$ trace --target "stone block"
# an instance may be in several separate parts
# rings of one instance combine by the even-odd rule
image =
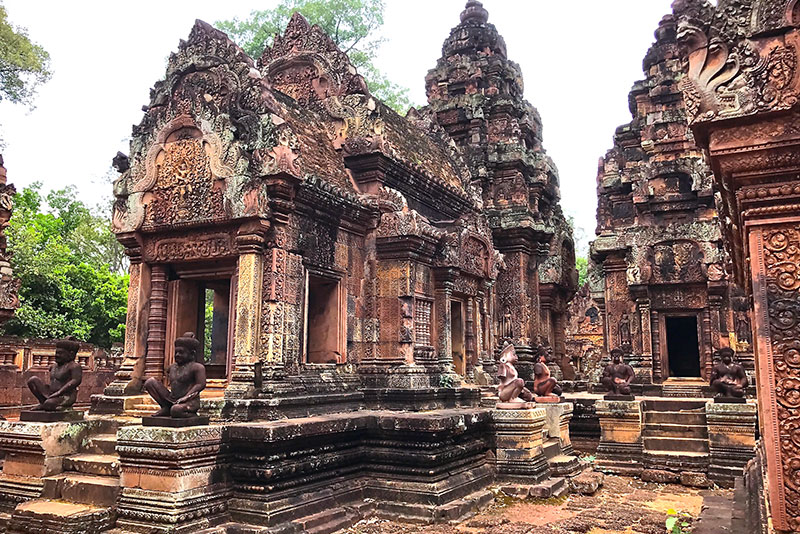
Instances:
[[[120,479],[121,493],[118,509],[119,517],[118,524],[121,528],[133,531],[142,531],[144,519],[149,526],[148,532],[190,532],[213,525],[221,519],[227,507],[230,490],[224,482],[226,466],[221,452],[223,440],[221,426],[197,426],[181,428],[128,426],[120,429],[117,435],[117,449],[120,459]]]
[[[641,473],[643,445],[642,435],[643,431],[642,401],[604,401],[597,401],[595,405],[598,418],[600,422],[601,436],[597,451],[597,468],[605,472],[635,476]]]
[[[570,484],[573,492],[585,495],[592,495],[597,492],[599,488],[601,488],[604,482],[604,474],[599,472],[587,470],[577,476],[570,479]]]
[[[725,487],[732,487],[735,478],[741,476],[746,463],[755,456],[756,416],[756,405],[752,403],[725,403],[707,402],[706,407],[706,414],[708,431],[709,457],[708,476],[714,482]]]
[[[708,478],[705,473],[697,472],[685,471],[680,474],[680,483],[686,486],[698,488],[709,488],[713,486],[713,483]]]
[[[491,412],[495,427],[496,463],[497,479],[506,481],[534,483],[545,478],[549,475],[549,468],[543,450],[543,432],[546,420],[546,410],[540,407],[527,409],[496,409]]]
[[[646,482],[650,482],[663,484],[672,483],[679,483],[681,480],[681,473],[658,469],[644,469],[641,473],[641,479]]]

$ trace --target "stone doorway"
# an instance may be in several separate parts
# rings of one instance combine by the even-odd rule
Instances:
[[[457,373],[462,376],[466,376],[465,338],[464,333],[464,322],[463,307],[461,301],[451,300],[451,339],[453,364]]]
[[[344,334],[343,329],[344,325],[342,307],[340,280],[309,273],[307,279],[306,302],[306,353],[305,362],[312,364],[330,364],[343,363],[345,351],[343,345]]]
[[[165,369],[174,362],[174,339],[186,332],[194,332],[202,344],[202,358],[206,368],[210,388],[224,387],[230,373],[233,354],[233,322],[231,318],[235,297],[235,275],[226,269],[212,274],[206,271],[175,268],[175,279],[169,281],[167,295],[167,316],[165,354]]]
[[[701,377],[701,372],[697,315],[690,316],[667,316],[664,321],[666,346],[669,375],[673,377]]]

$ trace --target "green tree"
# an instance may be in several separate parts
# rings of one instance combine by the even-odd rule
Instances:
[[[377,35],[384,22],[383,17],[385,6],[383,0],[280,0],[278,6],[273,10],[252,11],[249,17],[243,20],[237,19],[216,22],[216,26],[226,33],[252,57],[258,58],[267,46],[271,45],[274,36],[284,31],[293,13],[299,11],[310,23],[319,25],[350,58],[352,63],[365,78],[372,94],[397,111],[402,113],[409,108],[408,90],[388,80],[373,63],[378,49],[384,40]]]
[[[583,287],[587,280],[588,270],[588,261],[586,257],[576,256],[576,267],[578,272],[579,282],[579,287]]]
[[[30,41],[24,28],[14,27],[8,22],[5,8],[0,3],[0,100],[6,99],[14,103],[21,103],[30,105],[39,85],[47,81],[51,75],[49,68],[49,54],[40,46]]]
[[[123,338],[127,304],[128,276],[119,271],[122,262],[121,246],[111,247],[111,233],[108,219],[90,209],[77,199],[75,188],[71,187],[41,195],[41,183],[35,183],[15,195],[15,208],[7,230],[9,249],[15,274],[22,282],[20,290],[20,306],[15,315],[4,327],[6,334],[28,337],[56,338],[69,335],[106,347]]]

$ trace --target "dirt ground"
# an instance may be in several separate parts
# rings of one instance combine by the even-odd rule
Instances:
[[[571,495],[557,499],[543,500],[516,500],[500,495],[489,509],[459,525],[410,525],[375,519],[365,520],[342,532],[349,534],[463,534],[469,533],[508,534],[666,534],[665,521],[669,509],[689,513],[693,519],[700,515],[704,495],[731,496],[731,490],[698,490],[676,485],[661,485],[624,477],[606,476],[604,487],[593,496]]]

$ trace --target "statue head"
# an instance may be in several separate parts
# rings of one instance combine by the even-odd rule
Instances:
[[[200,341],[196,339],[195,334],[191,332],[187,332],[183,336],[179,337],[175,340],[175,361],[180,365],[188,363],[196,360],[197,353],[200,351],[201,347]]]
[[[56,361],[59,365],[67,363],[75,360],[78,351],[80,347],[80,342],[75,338],[71,336],[57,341],[56,344],[55,357]]]
[[[727,347],[723,347],[717,351],[717,355],[724,364],[728,365],[732,363],[735,352],[731,348]]]
[[[613,348],[610,353],[612,360],[613,363],[617,364],[622,363],[624,352],[621,348]]]
[[[518,358],[516,354],[514,345],[508,342],[503,348],[500,354],[500,359],[499,357],[501,363],[512,364],[516,363]]]

